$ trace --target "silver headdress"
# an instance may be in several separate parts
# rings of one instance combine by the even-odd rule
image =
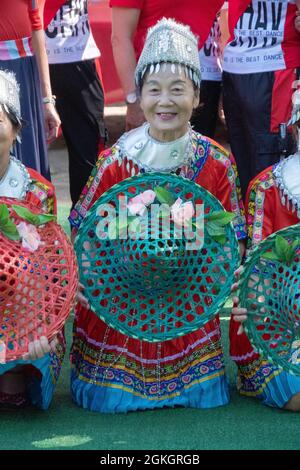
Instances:
[[[300,121],[300,88],[293,93],[292,99],[293,105],[292,113],[289,123],[288,121],[288,125],[292,125],[298,123],[296,122]]]
[[[19,94],[20,89],[15,77],[15,74],[12,72],[0,70],[0,103],[8,113],[12,113],[19,124],[21,122],[21,114]]]
[[[147,37],[135,71],[135,80],[138,87],[140,86],[142,78],[150,66],[149,73],[158,73],[162,63],[171,63],[171,70],[174,74],[178,71],[179,75],[183,71],[195,84],[198,88],[200,85],[201,77],[197,38],[191,31],[188,26],[178,23],[172,19],[163,18],[154,26],[148,30]]]

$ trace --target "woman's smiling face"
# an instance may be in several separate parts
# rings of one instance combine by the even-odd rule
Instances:
[[[10,153],[10,149],[16,137],[17,133],[12,123],[7,114],[0,103],[0,158],[2,161],[2,158],[7,159]]]
[[[177,139],[185,134],[188,129],[188,123],[194,108],[198,107],[199,101],[199,94],[195,90],[192,81],[183,73],[172,73],[171,68],[171,64],[167,64],[160,67],[160,71],[157,73],[147,74],[144,80],[141,93],[141,101],[140,103],[146,119],[150,125],[149,132],[151,136],[160,141],[171,141]],[[176,65],[176,72],[178,69]]]

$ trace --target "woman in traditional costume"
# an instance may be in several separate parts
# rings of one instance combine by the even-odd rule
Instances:
[[[76,234],[88,210],[106,190],[128,177],[147,172],[173,173],[192,180],[211,192],[227,210],[234,213],[234,228],[239,241],[245,238],[245,221],[234,159],[227,151],[212,140],[193,131],[189,124],[192,112],[199,102],[200,69],[197,40],[188,27],[169,19],[161,19],[148,33],[145,45],[137,65],[135,78],[140,95],[141,106],[147,121],[144,125],[125,134],[109,149],[102,152],[79,201],[71,213],[70,220]],[[167,341],[157,342],[146,342],[120,333],[98,318],[87,306],[83,298],[76,310],[72,351],[71,393],[75,402],[86,409],[102,412],[124,412],[135,410],[179,405],[198,408],[207,408],[225,405],[229,400],[228,384],[225,376],[219,318],[209,321],[201,329]]]
[[[56,199],[53,185],[37,172],[24,166],[20,161],[10,154],[13,145],[20,132],[22,124],[19,95],[19,86],[13,73],[0,70],[0,197],[13,198],[30,203],[45,213],[56,214]],[[16,408],[29,403],[35,404],[45,410],[50,404],[65,352],[65,342],[63,334],[59,334],[55,340],[50,344],[45,336],[38,340],[29,343],[29,350],[23,359],[7,362],[1,354],[0,369],[0,408]],[[3,345],[1,340],[1,349]]]
[[[257,177],[252,180],[247,191],[246,206],[248,233],[248,247],[250,251],[264,239],[275,232],[300,222],[300,148],[298,144],[298,151],[294,154],[261,172]],[[230,323],[230,346],[231,356],[238,366],[238,389],[241,394],[258,398],[266,405],[300,412],[300,378],[281,369],[259,354],[251,344],[239,321],[246,319],[247,310],[238,306],[239,299],[235,298],[235,305],[232,312],[233,316]],[[298,90],[294,95],[294,109],[290,124],[299,123],[300,95]]]

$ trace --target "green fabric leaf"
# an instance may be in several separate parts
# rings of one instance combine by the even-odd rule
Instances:
[[[34,225],[39,225],[39,222],[38,215],[35,214],[31,212],[31,211],[24,207],[16,206],[18,205],[13,205],[12,207],[16,213],[19,217]]]
[[[271,252],[267,252],[262,255],[261,258],[275,261],[280,261],[280,259],[277,254],[273,251],[269,251]]]
[[[265,253],[262,257],[265,258],[277,261],[290,265],[295,257],[297,248],[299,246],[300,242],[299,238],[297,238],[291,243],[283,237],[281,235],[277,235],[275,239],[275,246],[272,252]]]
[[[15,205],[12,206],[12,207],[19,217],[34,225],[42,225],[54,220],[56,220],[56,216],[53,214],[35,214],[26,208]]]
[[[38,224],[36,225],[43,225],[54,220],[54,221],[56,220],[56,216],[53,214],[39,214],[38,217]]]
[[[174,204],[175,203],[175,199],[171,193],[166,189],[163,187],[161,187],[157,186],[154,190],[155,193],[158,200],[161,204],[166,204],[170,206]]]
[[[4,204],[0,204],[0,230],[6,238],[10,239],[11,240],[20,240],[20,236],[17,229],[16,224],[11,220],[8,207]]]
[[[226,211],[216,211],[206,217],[206,220],[210,222],[214,222],[215,224],[220,226],[224,226],[228,224],[233,220],[235,216],[233,213]]]
[[[8,219],[5,223],[0,223],[0,230],[6,238],[10,239],[11,240],[20,240],[21,238],[18,232],[16,225],[12,220]]]
[[[275,239],[275,251],[280,260],[285,261],[286,261],[289,249],[289,244],[287,240],[281,236],[279,235],[277,235]]]
[[[299,238],[297,238],[289,245],[289,249],[288,249],[286,261],[289,266],[294,259],[296,254],[296,250],[300,243],[300,242]]]
[[[215,235],[211,237],[220,244],[223,245],[225,244],[227,239],[226,235]]]
[[[217,236],[224,236],[225,234],[226,233],[224,228],[213,221],[214,222],[208,222],[205,224],[205,228],[206,228],[209,235],[214,237]]]
[[[8,208],[4,203],[0,204],[0,222],[6,222],[9,218],[9,212]]]

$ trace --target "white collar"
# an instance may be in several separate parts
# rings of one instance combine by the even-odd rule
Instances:
[[[300,152],[298,152],[281,161],[275,168],[273,172],[275,177],[275,182],[281,193],[281,200],[282,204],[287,206],[289,210],[291,205],[292,212],[297,211],[297,215],[300,219]]]
[[[8,168],[6,173],[0,181],[0,197],[9,197],[19,199],[23,199],[28,191],[31,181],[29,173],[25,166],[18,160],[15,157],[11,156]]]
[[[194,156],[192,143],[191,130],[178,139],[170,142],[161,142],[156,140],[149,135],[149,123],[145,123],[140,127],[124,134],[119,140],[117,144],[120,149],[122,157],[125,157],[130,160],[140,168],[146,171],[155,171],[168,173],[176,170],[184,165],[189,164]],[[129,172],[130,167],[129,162],[127,164]],[[134,175],[134,168],[131,174]]]

